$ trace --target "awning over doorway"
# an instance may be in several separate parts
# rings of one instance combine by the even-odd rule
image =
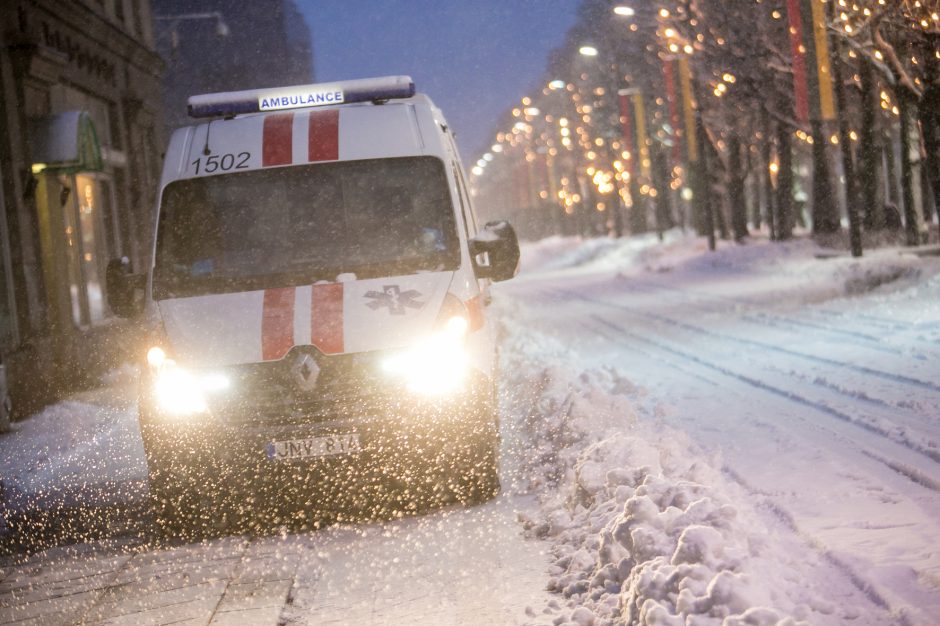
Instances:
[[[71,173],[83,171],[100,171],[102,167],[101,151],[94,126],[87,112],[79,110],[74,110],[34,120],[31,127],[31,149],[34,172],[49,171],[60,173]]]

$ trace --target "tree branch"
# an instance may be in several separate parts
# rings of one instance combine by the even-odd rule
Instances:
[[[872,34],[874,43],[881,49],[883,54],[888,60],[897,81],[897,85],[901,87],[916,99],[920,99],[922,92],[915,84],[898,57],[893,47],[885,40],[880,31],[880,24],[876,23],[872,25]]]

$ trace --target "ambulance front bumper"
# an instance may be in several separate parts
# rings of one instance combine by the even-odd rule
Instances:
[[[415,477],[446,470],[454,465],[451,460],[477,447],[493,434],[495,415],[490,380],[478,373],[460,394],[432,400],[381,389],[355,401],[333,405],[331,414],[325,414],[322,406],[306,415],[294,406],[260,407],[234,416],[212,411],[183,418],[159,413],[151,399],[142,398],[141,429],[151,474],[164,474],[180,490],[229,495],[236,502],[251,503],[251,508],[278,506],[290,502],[303,505],[328,501],[342,507],[344,498],[360,497],[367,491],[406,484]]]

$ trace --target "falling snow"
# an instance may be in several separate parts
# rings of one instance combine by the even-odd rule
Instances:
[[[661,243],[654,237],[599,239],[553,238],[524,246],[522,275],[494,289],[493,313],[501,327],[502,493],[475,507],[450,503],[349,522],[334,514],[249,531],[218,529],[196,540],[164,537],[155,528],[147,501],[147,471],[136,420],[136,375],[130,366],[117,371],[97,389],[83,392],[13,425],[13,431],[0,436],[3,521],[0,532],[0,623],[387,624],[748,624],[936,624],[940,615],[940,441],[940,385],[935,364],[940,356],[940,259],[883,249],[857,259],[832,254],[806,239],[772,245],[759,240],[706,253],[703,240],[672,232]]]

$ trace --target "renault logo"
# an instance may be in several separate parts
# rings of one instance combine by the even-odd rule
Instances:
[[[308,392],[313,390],[316,386],[317,380],[320,372],[320,368],[313,356],[308,353],[302,353],[295,361],[291,369],[293,377],[299,388],[303,391]]]

